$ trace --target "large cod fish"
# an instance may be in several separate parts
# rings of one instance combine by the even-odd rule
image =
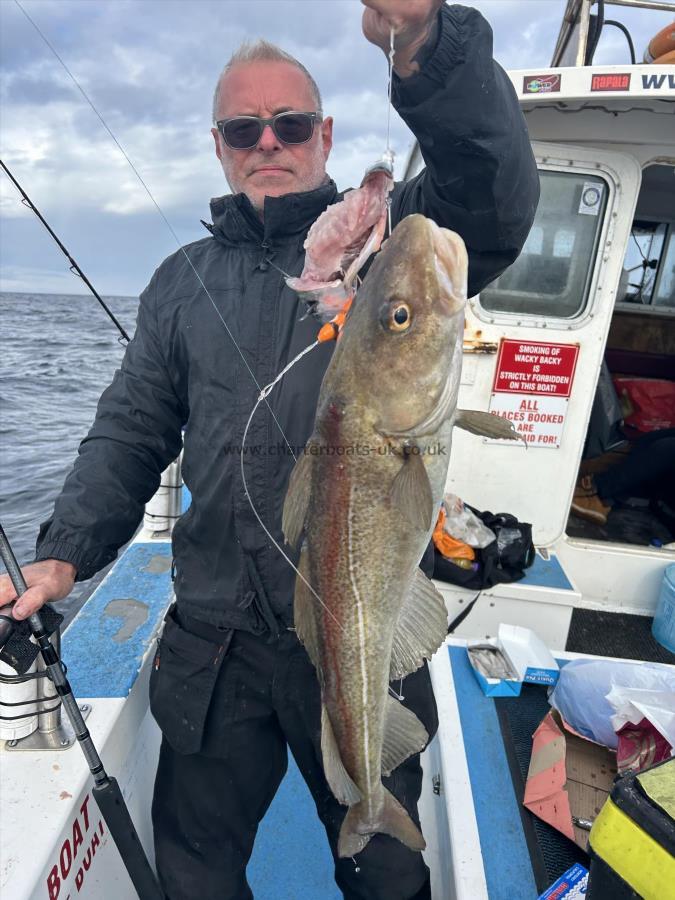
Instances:
[[[497,437],[515,437],[510,423],[485,413],[459,412],[456,408],[460,379],[468,259],[462,238],[418,214],[401,220],[373,263],[350,312],[321,387],[313,435],[292,474],[284,507],[283,528],[287,542],[296,547],[304,534],[295,593],[294,617],[297,633],[317,671],[322,697],[321,745],[326,778],[337,800],[349,806],[339,837],[338,854],[347,858],[362,850],[375,832],[387,833],[417,851],[425,848],[424,838],[403,807],[383,785],[380,779],[426,745],[429,735],[417,717],[389,693],[389,682],[415,671],[442,644],[448,628],[444,600],[417,566],[430,539],[444,491],[453,425]]]

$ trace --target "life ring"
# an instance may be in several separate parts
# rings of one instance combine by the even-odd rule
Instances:
[[[654,64],[668,64],[675,65],[675,49],[664,54],[653,61]]]
[[[675,52],[675,21],[673,21],[652,38],[644,54],[644,62],[649,63],[666,64],[675,62],[674,56]]]

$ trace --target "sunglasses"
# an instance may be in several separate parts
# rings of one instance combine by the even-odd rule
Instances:
[[[262,136],[264,128],[270,125],[277,139],[286,144],[302,144],[308,142],[313,134],[315,122],[322,120],[319,112],[299,112],[291,111],[280,113],[270,118],[261,118],[253,116],[239,116],[227,118],[216,122],[217,127],[226,143],[230,148],[238,150],[251,149],[257,145]]]

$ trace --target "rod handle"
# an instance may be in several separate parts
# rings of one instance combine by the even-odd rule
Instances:
[[[109,777],[103,784],[94,786],[92,791],[111,835],[120,853],[121,857],[140,900],[165,900],[164,894],[150,865],[124,800],[117,781],[114,777]]]

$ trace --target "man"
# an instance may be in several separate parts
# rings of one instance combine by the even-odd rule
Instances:
[[[177,604],[168,616],[153,668],[150,706],[164,734],[152,807],[158,870],[168,898],[251,898],[244,872],[258,826],[286,770],[288,744],[311,791],[334,853],[345,808],[334,799],[323,776],[319,744],[319,696],[315,673],[291,626],[294,573],[262,531],[241,485],[239,447],[259,390],[316,337],[317,326],[285,284],[279,271],[300,274],[307,229],[324,209],[341,198],[325,170],[332,143],[332,119],[323,116],[318,89],[302,65],[272,46],[260,43],[237,53],[220,78],[214,100],[214,146],[233,193],[212,202],[212,235],[173,255],[159,267],[141,298],[136,333],[118,373],[102,397],[95,422],[38,541],[38,561],[23,571],[30,588],[14,609],[18,619],[69,592],[75,579],[90,578],[131,537],[167,463],[179,454],[183,428],[184,474],[193,502],[173,531]],[[470,293],[476,293],[517,257],[531,225],[538,195],[538,180],[522,116],[510,83],[492,59],[490,28],[476,11],[431,0],[364,0],[364,36],[388,53],[391,22],[397,27],[393,103],[416,134],[427,162],[427,172],[392,192],[392,220],[420,211],[462,234],[470,253]],[[319,387],[333,348],[324,344],[292,369],[253,418],[246,444],[266,451],[245,456],[247,485],[255,508],[281,544],[281,511],[293,459],[285,444],[301,448],[311,432]],[[336,881],[347,898],[402,900],[429,897],[428,872],[421,856],[386,835],[377,834],[355,861],[336,858]],[[404,681],[404,698],[433,736],[438,721],[426,666]],[[385,783],[416,820],[422,774],[417,755],[399,767]],[[2,603],[14,598],[6,580],[0,588]],[[277,117],[288,111],[311,114],[291,120]]]

